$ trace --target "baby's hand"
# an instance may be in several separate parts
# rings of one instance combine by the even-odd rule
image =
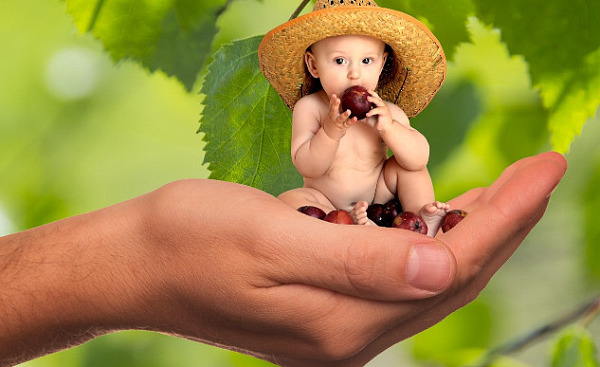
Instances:
[[[368,122],[376,127],[380,131],[385,131],[388,127],[392,125],[393,120],[391,111],[387,104],[382,100],[374,90],[369,90],[369,94],[368,101],[374,105],[374,108],[369,111],[366,115]]]
[[[328,136],[334,140],[338,140],[345,135],[347,129],[357,121],[356,117],[350,118],[351,110],[347,110],[341,113],[340,112],[341,100],[336,94],[332,94],[329,107],[329,113],[323,124],[323,129]]]

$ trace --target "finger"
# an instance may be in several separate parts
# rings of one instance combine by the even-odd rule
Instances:
[[[342,112],[341,109],[341,101],[337,95],[333,94],[332,94],[330,98],[329,107],[329,112],[331,117],[333,118],[333,117],[338,115]]]
[[[464,209],[464,210],[479,198],[485,190],[485,188],[481,187],[479,188],[475,188],[468,191],[456,198],[449,200],[448,203],[451,208],[460,209]]]
[[[470,282],[455,286],[453,291],[449,291],[435,297],[418,301],[414,305],[419,308],[419,312],[414,314],[410,317],[405,317],[399,312],[396,319],[390,318],[385,329],[379,329],[383,331],[364,348],[348,362],[357,363],[365,363],[391,346],[416,334],[436,324],[455,311],[463,307],[475,299],[506,259],[502,260],[495,256],[493,261],[497,263],[484,267]],[[519,235],[515,237],[514,241],[519,244],[534,225],[533,223],[520,231]],[[543,213],[539,213],[540,218]]]
[[[417,312],[406,309],[405,304],[397,306],[396,318],[394,322],[389,309],[385,308],[379,311],[379,315],[386,315],[386,324],[374,322],[378,327],[376,337],[359,352],[345,360],[349,365],[363,365],[390,346],[410,336],[435,324],[454,311],[472,300],[481,290],[491,275],[496,272],[503,260],[495,258],[492,262],[497,263],[487,267],[477,267],[480,271],[462,282],[455,287],[456,292],[445,293],[435,297],[411,303],[420,310]],[[521,210],[521,218],[527,211],[533,215],[532,219],[513,233],[508,241],[489,234],[489,237],[505,245],[510,249],[518,245],[543,214],[547,200],[547,196],[551,193],[553,188],[563,175],[566,168],[566,162],[560,157],[544,155],[535,159],[528,159],[509,169],[499,182],[500,187],[493,188],[490,202],[482,202],[477,212],[481,212],[487,206],[513,198],[515,189],[522,187],[523,181],[531,184],[531,179],[537,176],[541,181],[540,185],[526,194],[533,194],[532,203],[518,203],[517,211]],[[484,194],[484,189],[477,189],[469,192],[455,202],[460,203],[469,203],[475,206]],[[463,246],[485,258],[489,248],[479,248],[475,246]],[[477,236],[463,236],[472,242]],[[463,233],[467,230],[463,227]]]
[[[420,332],[425,330],[438,323],[455,311],[464,306],[464,298],[457,295],[451,298],[445,297],[445,294],[428,299],[415,302],[413,307],[419,310],[406,318],[404,315],[397,317],[396,321],[389,321],[387,325],[379,330],[379,334],[375,337],[358,353],[344,361],[345,365],[350,365],[363,366],[380,354],[394,345],[413,336]]]
[[[370,89],[368,89],[369,97],[367,98],[373,98],[378,99],[382,101],[382,99],[374,90]]]
[[[400,319],[397,324],[364,351],[365,355],[374,355],[395,343],[431,326],[475,298],[491,278],[511,255],[543,215],[548,201],[548,196],[566,171],[566,162],[562,156],[552,153],[546,153],[522,160],[509,167],[497,181],[488,189],[474,189],[451,201],[452,206],[471,207],[473,210],[460,226],[445,234],[439,236],[454,252],[457,259],[457,282],[451,291],[430,299],[419,301],[423,313],[410,319]],[[497,206],[512,206],[511,213],[504,222],[496,220],[485,219],[485,211],[493,211]],[[539,184],[522,196],[530,198],[525,202],[518,202],[515,208],[510,204],[515,196],[522,192],[522,186],[530,187],[532,182]]]
[[[389,115],[389,111],[386,106],[376,106],[370,110],[365,114],[366,118],[375,117],[376,117],[375,122],[379,121],[379,118],[384,118]]]
[[[381,99],[379,97],[375,97],[369,96],[368,95],[367,100],[378,107],[383,107],[385,104],[385,102]]]
[[[435,239],[406,230],[365,226],[331,224],[309,218],[298,218],[300,221],[287,228],[279,226],[276,237],[280,243],[299,243],[297,236],[298,225],[303,229],[301,245],[295,244],[287,247],[286,256],[278,259],[277,270],[269,275],[277,284],[305,284],[359,297],[381,300],[398,300],[428,298],[441,292],[452,284],[455,272],[455,261],[449,249]]]
[[[470,214],[453,230],[437,236],[451,247],[457,259],[460,274],[459,281],[468,282],[470,276],[478,273],[479,269],[489,265],[490,260],[502,253],[501,259],[507,258],[521,242],[514,240],[524,237],[541,216],[547,204],[548,198],[566,171],[566,162],[563,157],[556,153],[549,153],[523,160],[508,168],[494,184],[484,191],[468,210]],[[495,263],[496,267],[502,263]]]
[[[337,111],[339,111],[339,108],[341,104],[341,99],[337,96],[338,95],[332,94],[330,102],[331,108]]]
[[[431,326],[440,321],[448,315],[473,300],[485,286],[489,280],[531,230],[544,213],[549,196],[567,168],[565,159],[558,155],[550,153],[523,160],[506,170],[504,175],[497,182],[501,187],[494,188],[491,202],[497,204],[513,197],[515,188],[520,188],[524,180],[531,184],[531,179],[537,177],[541,182],[537,187],[526,193],[536,196],[528,203],[520,203],[513,210],[525,209],[533,215],[528,222],[512,233],[509,240],[505,241],[491,234],[487,237],[499,240],[505,250],[501,256],[492,256],[486,265],[481,265],[474,267],[479,270],[470,276],[459,280],[454,292],[448,292],[433,298],[419,301],[421,312],[409,318],[399,317],[395,323],[389,322],[389,328],[385,330],[358,354],[348,361],[354,363],[365,363],[392,345],[411,336]],[[462,204],[479,200],[484,189],[477,189],[469,192],[455,202]],[[489,248],[480,248],[472,243],[464,246],[471,253],[477,253],[486,257]],[[459,256],[459,274],[466,268],[463,256]],[[459,237],[456,232],[452,232],[452,236]],[[463,233],[469,229],[462,227]],[[450,233],[444,237],[451,237]]]
[[[382,107],[385,107],[386,105],[383,99],[378,96],[374,91],[370,91],[371,93],[371,95],[367,96],[367,100],[377,107],[373,108],[374,109]]]
[[[340,115],[340,120],[342,120],[341,124],[344,128],[348,128],[353,125],[357,121],[356,117],[349,118],[349,116],[347,116],[341,117],[344,115]]]
[[[566,162],[560,154],[553,152],[548,152],[522,159],[514,163],[505,169],[500,176],[489,189],[481,187],[472,189],[457,197],[448,201],[452,209],[462,209],[468,212],[471,207],[472,209],[472,203],[478,199],[480,195],[484,195],[483,200],[488,200],[490,196],[494,194],[496,189],[500,187],[513,176],[514,173],[523,167],[541,160],[549,159],[556,162],[565,172],[567,168]]]
[[[335,119],[336,123],[343,124],[349,117],[351,113],[351,111],[349,110],[348,110],[340,112],[332,111],[333,116],[335,116]]]
[[[269,303],[268,319],[277,325],[289,325],[292,314],[295,325],[293,337],[295,357],[300,359],[301,363],[297,360],[295,365],[304,366],[321,366],[324,360],[331,360],[339,361],[354,356],[396,322],[397,317],[410,317],[421,311],[411,302],[403,302],[399,303],[378,301],[355,297],[320,288],[291,284],[260,290],[263,297],[273,301]],[[342,364],[348,366],[354,364]]]
[[[518,171],[527,166],[533,164],[543,161],[547,160],[556,163],[565,173],[567,168],[567,163],[563,156],[558,153],[554,152],[546,152],[533,156],[524,158],[519,160],[512,164],[503,171],[499,178],[495,181],[493,186],[497,187],[501,187],[506,181],[510,180],[513,175]],[[493,189],[488,193],[492,195],[495,191],[494,187],[490,187]]]

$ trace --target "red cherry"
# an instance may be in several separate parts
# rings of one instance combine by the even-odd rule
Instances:
[[[443,232],[447,232],[455,226],[466,217],[468,213],[466,211],[459,209],[454,209],[449,211],[448,211],[442,220],[441,227]]]
[[[341,98],[342,111],[351,110],[351,117],[355,117],[359,120],[364,119],[366,115],[372,108],[372,103],[368,101],[367,97],[370,95],[367,89],[361,86],[352,86],[345,90]]]
[[[390,200],[384,204],[384,215],[386,222],[386,226],[391,228],[394,218],[403,212],[403,210],[398,198],[395,198]]]
[[[330,212],[325,216],[324,220],[332,223],[343,224],[355,224],[354,221],[349,213],[345,210],[334,210]]]
[[[321,209],[317,207],[311,206],[303,206],[299,208],[298,207],[298,211],[312,217],[314,217],[322,220],[326,217],[326,213]]]
[[[427,234],[428,229],[427,225],[421,217],[413,212],[406,211],[396,216],[392,224],[392,227],[397,228],[410,230],[419,233],[423,234]]]
[[[367,217],[377,225],[380,226],[386,226],[386,222],[384,214],[384,205],[382,204],[372,204],[368,206],[366,213],[367,213]]]

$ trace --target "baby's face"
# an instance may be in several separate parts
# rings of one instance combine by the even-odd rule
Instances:
[[[305,58],[309,71],[315,78],[319,78],[322,86],[329,97],[334,93],[339,97],[349,86],[360,85],[369,89],[375,89],[379,80],[379,76],[385,63],[387,55],[384,42],[368,36],[350,35],[342,35],[324,39],[312,45]]]

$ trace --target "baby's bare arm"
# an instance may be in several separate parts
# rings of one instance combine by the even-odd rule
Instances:
[[[345,135],[347,128],[357,119],[349,119],[349,113],[339,114],[339,100],[336,96],[329,106],[325,105],[320,97],[316,95],[310,95],[298,101],[294,109],[292,135],[291,150],[293,163],[302,176],[312,178],[321,176],[330,168],[338,148],[340,139]],[[325,119],[321,124],[320,119]]]
[[[410,126],[409,120],[404,112],[400,108],[393,104],[386,102],[391,112],[393,123],[379,131],[382,138],[391,150],[398,164],[408,171],[416,171],[426,168],[429,157],[429,145],[425,137],[418,131]]]

